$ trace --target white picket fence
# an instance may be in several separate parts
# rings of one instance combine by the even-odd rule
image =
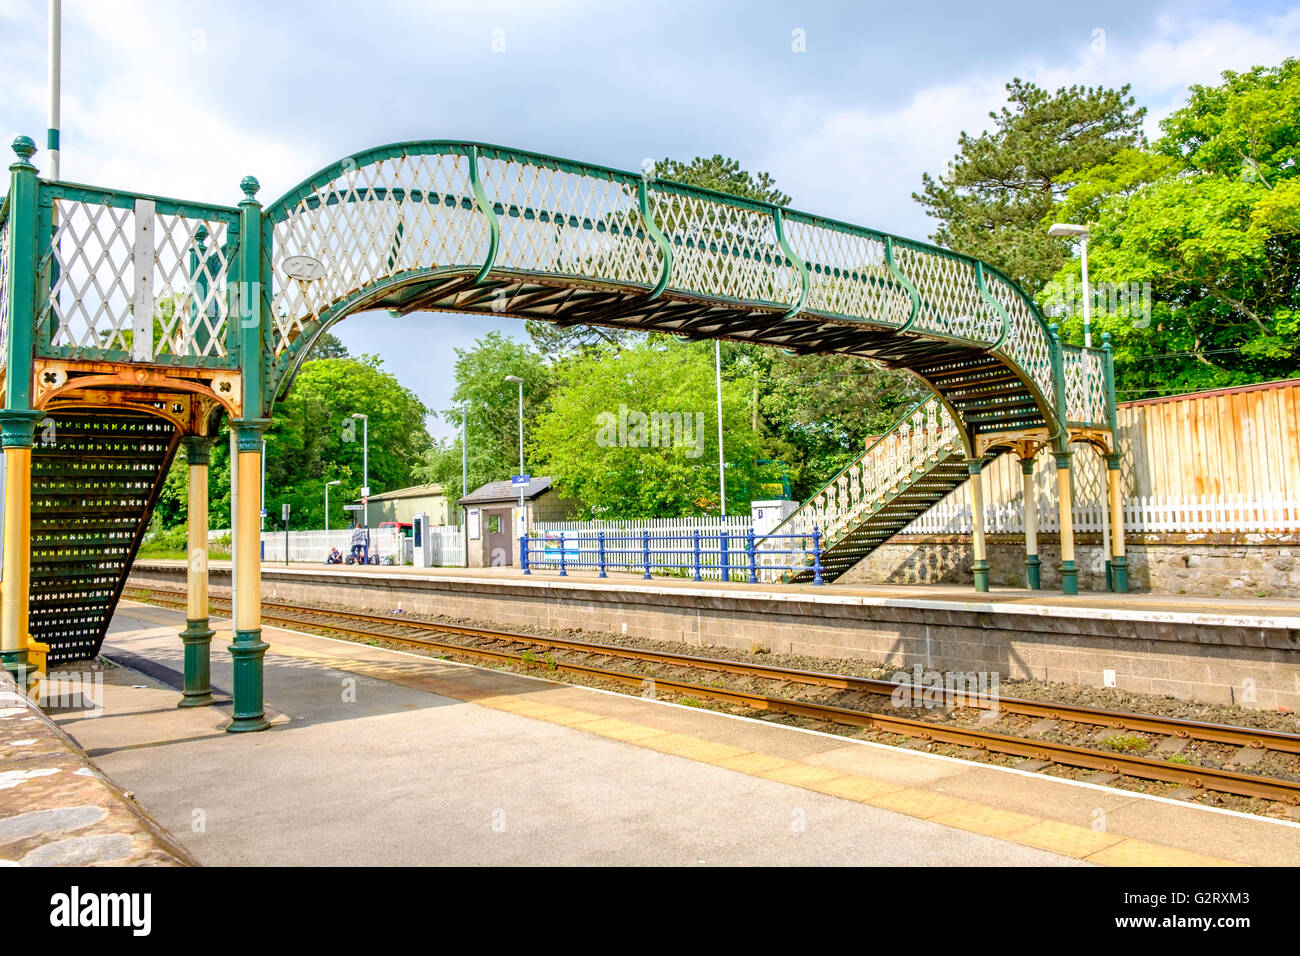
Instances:
[[[465,546],[463,528],[459,526],[434,526],[427,530],[430,542],[431,562],[433,566],[448,567],[465,567]]]
[[[352,530],[346,529],[325,531],[321,530],[280,532],[268,531],[261,533],[264,563],[284,562],[287,542],[289,562],[324,563],[331,549],[336,547],[344,557],[349,553]],[[379,555],[381,560],[390,559],[388,563],[400,563],[402,536],[397,529],[387,528],[383,529],[372,529],[370,533],[370,552]]]
[[[1164,496],[1138,496],[1123,502],[1125,531],[1129,533],[1258,533],[1300,531],[1300,499],[1286,499],[1280,495],[1262,496],[1262,500],[1250,500],[1244,495],[1204,495],[1179,498]],[[932,535],[973,533],[968,490],[963,486],[904,528],[902,534]],[[1012,501],[985,505],[986,531],[991,534],[1024,532],[1024,502],[1018,498]],[[1084,504],[1072,508],[1075,532],[1100,533],[1103,527],[1101,504]],[[1039,530],[1046,532],[1059,532],[1059,515],[1054,497],[1038,496]]]

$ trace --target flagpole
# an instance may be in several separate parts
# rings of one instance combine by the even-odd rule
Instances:
[[[60,136],[61,56],[61,0],[49,0],[49,71],[48,75],[49,101],[47,142],[48,160],[48,178],[55,180],[60,179]]]

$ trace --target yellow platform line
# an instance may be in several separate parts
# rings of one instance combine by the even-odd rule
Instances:
[[[1115,866],[1239,866],[1237,862],[1032,815],[998,809],[977,802],[760,753],[556,705],[544,705],[514,696],[492,696],[476,699],[475,704],[524,717],[559,724],[632,745],[825,794],[958,829],[1102,865]]]
[[[379,662],[348,659],[272,641],[272,652],[291,657],[314,659],[317,663],[464,700],[502,712],[584,731],[612,740],[883,809],[946,826],[1103,865],[1116,866],[1240,866],[1236,862],[1051,819],[994,808],[981,803],[761,753],[564,706],[545,703],[524,696],[499,694],[439,675],[416,675]]]

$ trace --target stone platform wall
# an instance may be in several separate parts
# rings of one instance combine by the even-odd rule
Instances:
[[[1285,620],[1129,610],[1105,606],[1065,608],[1041,605],[981,603],[974,594],[969,602],[867,597],[841,592],[836,586],[808,589],[660,584],[614,578],[601,582],[549,575],[505,580],[500,577],[264,568],[263,599],[334,605],[384,613],[397,609],[507,629],[581,630],[592,641],[610,633],[697,645],[710,644],[747,650],[759,645],[773,652],[880,661],[890,667],[997,673],[1000,679],[1023,678],[1101,686],[1106,670],[1114,670],[1118,688],[1210,702],[1300,709],[1300,618]],[[133,588],[184,588],[184,566],[137,563],[128,585]],[[230,570],[211,569],[212,594],[229,596]]]

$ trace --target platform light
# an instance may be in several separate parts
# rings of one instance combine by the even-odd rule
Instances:
[[[1084,312],[1084,347],[1091,348],[1091,309],[1088,264],[1088,242],[1090,231],[1088,225],[1068,223],[1056,223],[1051,225],[1048,231],[1049,236],[1065,238],[1079,238],[1081,242],[1082,289]]]

